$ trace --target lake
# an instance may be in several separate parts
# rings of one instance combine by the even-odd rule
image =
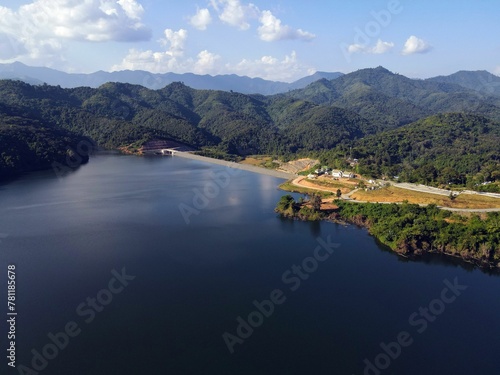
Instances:
[[[400,375],[445,374],[499,374],[500,362],[500,278],[454,260],[436,256],[410,262],[381,247],[364,229],[325,222],[307,223],[280,219],[272,210],[284,192],[277,189],[281,179],[202,162],[173,157],[145,158],[99,153],[88,164],[61,178],[51,171],[30,174],[0,187],[0,301],[7,313],[7,265],[15,265],[16,285],[16,366],[24,365],[21,372],[7,366],[5,355],[1,365],[10,374],[108,375],[113,374],[249,374],[256,375],[321,374],[396,374]],[[6,319],[4,314],[1,344],[3,353],[8,352]]]

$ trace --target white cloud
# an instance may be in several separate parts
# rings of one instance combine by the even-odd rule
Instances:
[[[123,59],[121,63],[114,65],[111,69],[112,71],[123,70],[144,70],[156,73],[173,72],[183,72],[191,67],[192,60],[184,59],[184,49],[188,34],[186,30],[182,29],[175,31],[171,29],[165,29],[164,33],[165,39],[159,40],[160,44],[167,50],[157,52],[150,50],[143,51],[135,49],[130,49],[127,55]]]
[[[209,10],[205,8],[206,9],[198,9],[196,14],[190,18],[190,24],[197,29],[202,30],[206,30],[208,25],[212,22],[212,18]]]
[[[123,59],[121,63],[114,65],[111,69],[111,71],[129,70],[143,70],[155,73],[175,72],[180,73],[187,71],[189,67],[185,61],[177,57],[174,57],[166,51],[156,52],[149,50],[143,51],[135,49],[130,49],[127,55]]]
[[[185,43],[187,39],[188,34],[185,29],[180,29],[177,31],[170,29],[165,29],[164,33],[165,35],[165,39],[161,39],[160,42],[162,45],[170,48],[166,52],[169,56],[176,57],[182,57],[184,53],[184,49]]]
[[[258,29],[258,32],[261,39],[268,42],[281,40],[292,39],[310,40],[316,37],[314,34],[304,31],[301,29],[293,29],[286,25],[282,25],[281,20],[277,18],[270,11],[266,10],[261,13],[260,21],[261,25]]]
[[[390,42],[385,42],[380,39],[378,39],[377,43],[370,51],[370,53],[377,54],[383,54],[389,51],[393,48],[394,48],[394,43]]]
[[[394,48],[394,43],[390,42],[385,42],[378,38],[376,45],[372,47],[359,44],[353,44],[348,46],[347,51],[351,54],[356,53],[379,54],[383,54],[388,52]]]
[[[352,44],[348,46],[347,51],[351,54],[356,53],[360,53],[365,51],[366,48],[367,47],[360,44]]]
[[[218,14],[221,21],[231,26],[236,27],[242,30],[249,30],[251,20],[257,20],[261,23],[258,29],[258,34],[261,40],[269,42],[283,40],[295,39],[308,41],[314,39],[315,35],[301,29],[294,29],[287,25],[283,25],[281,20],[275,16],[268,10],[261,11],[257,6],[251,3],[243,3],[239,0],[211,0],[210,3],[213,8]]]
[[[220,56],[212,53],[206,50],[202,50],[198,55],[198,60],[194,64],[193,72],[199,74],[209,74],[214,73],[216,74],[219,70],[217,63],[220,59]]]
[[[151,51],[153,50],[142,51],[135,49],[130,49],[127,55],[123,58],[122,63],[112,66],[111,71],[128,70],[143,70],[155,73],[164,73],[169,72],[180,73],[193,72],[197,74],[217,74],[221,71],[218,62],[221,57],[206,50],[201,51],[195,59],[185,56],[185,45],[188,35],[187,31],[183,29],[176,31],[169,29],[164,30],[165,38],[158,42],[167,49],[160,51]]]
[[[305,66],[299,62],[295,51],[292,51],[290,55],[285,56],[282,60],[272,56],[264,56],[257,60],[250,60],[244,59],[237,64],[236,65],[226,64],[226,70],[230,72],[251,77],[259,77],[265,79],[277,81],[284,81],[289,82],[301,78],[311,71],[311,68]]]
[[[35,0],[22,6],[15,10],[0,6],[0,40],[9,40],[10,49],[5,53],[0,53],[0,59],[12,59],[29,60],[40,63],[50,63],[55,59],[60,61],[64,59],[62,55],[67,41],[73,40],[94,42],[115,41],[137,41],[150,39],[151,31],[140,21],[145,9],[135,0]]]
[[[131,41],[146,40],[150,38],[150,31],[139,21],[144,11],[141,5],[134,0],[86,0],[82,1],[72,0],[37,0],[32,3],[21,6],[16,14],[25,31],[34,31],[45,36],[90,41]]]
[[[219,19],[225,23],[238,28],[242,30],[246,30],[250,28],[249,20],[258,18],[260,12],[256,6],[251,3],[247,4],[243,4],[238,0],[211,0],[211,5],[219,14]]]
[[[130,19],[136,20],[140,20],[144,12],[142,5],[138,3],[134,0],[118,0],[117,2],[122,8]]]
[[[413,35],[408,38],[408,39],[405,44],[403,49],[402,52],[403,55],[409,55],[418,53],[422,54],[423,53],[429,52],[432,48],[428,43],[421,39]]]
[[[200,51],[195,58],[184,55],[183,44],[186,38],[180,38],[183,42],[179,44],[179,37],[188,34],[181,33],[182,29],[176,32],[165,32],[169,41],[167,44],[164,40],[163,44],[169,48],[165,50],[156,52],[151,50],[143,51],[132,48],[119,64],[114,65],[111,69],[112,71],[127,70],[143,70],[155,73],[164,73],[169,72],[180,73],[193,72],[197,74],[237,74],[252,77],[258,77],[270,80],[290,82],[310,74],[315,71],[310,67],[306,66],[299,62],[295,50],[281,59],[273,56],[264,56],[259,59],[244,59],[235,64],[224,63],[222,57],[207,50]]]
[[[496,67],[494,71],[494,74],[497,74],[495,75],[500,76],[500,65]]]

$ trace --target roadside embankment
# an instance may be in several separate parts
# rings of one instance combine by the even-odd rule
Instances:
[[[246,164],[241,164],[233,162],[211,158],[193,154],[186,152],[176,152],[174,157],[180,157],[188,159],[196,160],[224,166],[231,168],[239,169],[261,174],[268,175],[274,177],[288,180],[297,177],[295,174],[258,167]]]

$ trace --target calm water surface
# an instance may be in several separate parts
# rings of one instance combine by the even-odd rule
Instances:
[[[39,374],[85,375],[118,374],[212,374],[216,375],[359,374],[500,374],[500,277],[436,257],[411,263],[381,248],[364,230],[327,223],[306,223],[281,220],[272,211],[283,192],[277,190],[279,179],[181,158],[142,158],[113,155],[98,155],[87,165],[61,180],[51,172],[37,173],[0,186],[0,296],[5,322],[7,264],[16,264],[17,288],[16,363],[31,368],[34,352],[55,358],[34,363],[45,368]],[[254,332],[239,328],[245,338],[238,338],[231,355],[222,334],[238,335],[238,316],[245,320],[256,308],[253,302],[267,300],[275,289],[280,291],[282,304],[276,306],[268,318],[254,313]],[[70,321],[79,332],[54,353],[48,334],[62,332]],[[113,269],[120,273],[124,267],[126,274],[136,277],[119,293],[108,292]],[[319,239],[340,244],[329,258],[319,263],[312,260]],[[210,198],[192,203],[196,192],[213,187],[214,174],[231,176],[219,190],[206,190]],[[450,303],[441,300],[446,280],[467,286],[465,290],[443,295]],[[299,284],[292,274],[294,265],[307,267]],[[6,353],[6,323],[1,324],[1,350]],[[2,355],[2,373],[17,374]],[[198,210],[185,221],[179,208]],[[393,349],[392,358],[383,353],[383,343]],[[406,347],[390,345],[402,336]],[[100,297],[93,306],[88,298]],[[421,308],[431,308],[426,316]]]

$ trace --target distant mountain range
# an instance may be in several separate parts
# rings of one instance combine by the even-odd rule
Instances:
[[[107,82],[116,82],[140,85],[150,89],[160,89],[173,82],[182,82],[186,85],[195,89],[203,89],[231,91],[247,94],[253,94],[272,95],[305,88],[310,84],[320,80],[331,81],[344,76],[344,73],[336,72],[318,72],[291,83],[239,76],[234,74],[228,75],[199,75],[191,73],[178,74],[174,73],[157,74],[139,70],[135,71],[128,70],[113,72],[100,71],[88,74],[68,73],[45,67],[31,67],[19,62],[8,64],[0,64],[0,79],[10,79],[19,80],[34,85],[39,85],[44,83],[65,88],[87,87],[96,88]],[[439,76],[423,80],[427,82],[455,84],[484,94],[500,96],[500,77],[483,70],[481,71],[462,71],[446,76]]]
[[[271,95],[305,87],[309,84],[320,79],[326,79],[330,80],[340,77],[343,73],[336,72],[332,73],[324,72],[317,72],[312,75],[291,83],[265,80],[260,78],[253,78],[235,75],[198,75],[191,73],[178,74],[174,73],[157,74],[139,70],[135,71],[128,70],[115,72],[108,72],[100,71],[89,74],[81,74],[67,73],[44,67],[31,67],[19,62],[8,64],[0,64],[0,79],[17,79],[33,85],[37,85],[45,83],[65,88],[88,87],[96,88],[105,83],[110,82],[126,83],[140,85],[152,89],[160,89],[173,82],[182,82],[188,86],[197,89],[207,89],[238,92],[246,94],[254,94]]]

